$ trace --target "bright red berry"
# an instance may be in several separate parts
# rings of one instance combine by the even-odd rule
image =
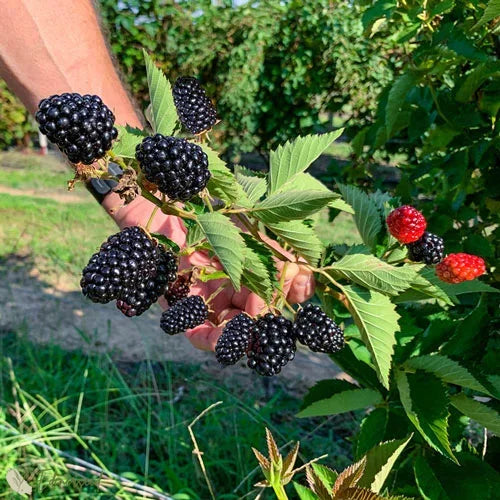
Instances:
[[[392,211],[387,217],[386,221],[390,234],[396,238],[401,243],[406,244],[414,242],[421,238],[426,228],[427,223],[422,213],[413,207],[408,205],[404,205]]]
[[[439,279],[445,282],[456,284],[465,281],[474,279],[485,273],[486,269],[484,260],[480,257],[464,253],[457,253],[455,254],[450,254],[440,263],[436,267],[436,273]]]

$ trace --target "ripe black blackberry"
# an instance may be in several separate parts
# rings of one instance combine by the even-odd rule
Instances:
[[[135,226],[124,229],[118,233],[111,236],[102,245],[99,251],[93,255],[84,269],[80,284],[84,295],[94,302],[105,303],[115,300],[118,308],[129,317],[139,315],[146,311],[164,292],[169,283],[175,281],[177,270],[177,264],[175,256],[155,241],[151,240],[141,228]]]
[[[181,333],[200,325],[208,318],[208,308],[204,300],[201,296],[190,296],[180,300],[162,314],[160,325],[165,332],[170,335]]]
[[[444,254],[444,242],[442,238],[436,235],[426,231],[420,239],[407,245],[409,259],[415,262],[423,262],[426,264],[437,264],[443,260]]]
[[[174,283],[169,287],[165,293],[165,298],[169,306],[173,306],[177,302],[183,298],[188,297],[190,290],[190,278],[182,275],[179,275]]]
[[[218,362],[224,365],[233,365],[243,357],[248,349],[251,336],[251,330],[255,323],[254,320],[244,313],[240,313],[229,321],[224,328],[222,333],[217,342],[215,348],[216,358]]]
[[[309,303],[299,311],[296,315],[292,330],[294,338],[311,349],[313,352],[332,353],[339,352],[344,346],[344,334],[341,328],[330,318],[322,311],[320,307]]]
[[[77,93],[65,93],[61,95],[53,95],[40,101],[35,117],[41,132],[47,136],[50,141],[56,144],[72,163],[78,163],[91,164],[96,160],[105,156],[106,152],[111,148],[112,142],[119,134],[114,126],[115,116],[97,95],[81,95]]]
[[[193,77],[181,77],[176,80],[173,89],[173,96],[178,115],[182,124],[193,134],[198,134],[211,128],[216,123],[217,119],[216,110],[211,101],[197,79]]]
[[[247,364],[249,368],[253,369],[262,376],[272,376],[278,374],[285,365],[294,358],[296,349],[295,340],[291,337],[292,329],[292,322],[283,317],[274,315],[269,313],[258,319],[252,328],[250,344],[247,353],[248,359]]]
[[[210,178],[210,172],[208,168],[208,157],[199,146],[182,139],[157,134],[146,138],[136,148],[136,157],[147,180],[157,185],[159,190],[172,200],[187,201],[205,188]]]

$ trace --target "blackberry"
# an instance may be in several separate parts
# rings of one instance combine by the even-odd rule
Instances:
[[[177,270],[177,264],[175,256],[169,251],[149,238],[141,228],[136,226],[126,228],[116,234],[112,235],[90,259],[88,264],[83,270],[83,274],[80,284],[84,295],[94,302],[105,303],[115,300],[117,305],[121,312],[130,317],[139,315],[146,311],[165,291],[169,283],[175,281]]]
[[[112,142],[118,135],[117,129],[114,127],[115,117],[109,108],[102,102],[101,98],[95,95],[81,95],[77,93],[64,93],[60,95],[53,95],[40,101],[35,117],[39,125],[40,131],[64,153],[72,163],[78,163],[91,164],[96,160],[105,156],[106,152],[111,148]]]
[[[407,245],[409,259],[415,262],[423,262],[426,264],[436,264],[442,261],[444,254],[444,243],[442,238],[436,235],[426,231],[420,239]]]
[[[222,333],[217,342],[215,348],[215,352],[218,362],[224,365],[233,365],[243,357],[248,349],[251,335],[251,330],[255,323],[255,321],[244,313],[240,313],[229,321],[224,328]]]
[[[168,196],[171,200],[186,201],[190,199],[206,187],[211,174],[208,168],[208,157],[199,146],[182,139],[157,134],[146,138],[136,148],[136,157],[147,180],[157,185],[159,190]]]
[[[169,306],[173,306],[177,302],[183,298],[188,297],[190,290],[190,279],[184,276],[179,275],[174,283],[169,287],[165,293],[165,298]]]
[[[247,355],[248,359],[247,365],[261,375],[266,376],[272,376],[278,374],[285,365],[294,358],[296,349],[295,341],[292,337],[292,322],[283,317],[274,315],[269,313],[258,319],[252,329],[250,343]]]
[[[162,314],[160,326],[168,335],[174,335],[196,327],[204,323],[208,316],[208,307],[201,296],[190,296],[180,300]]]
[[[173,89],[173,96],[178,115],[182,124],[193,134],[198,134],[211,128],[216,123],[217,119],[216,110],[211,101],[197,79],[193,77],[181,77],[176,80]]]
[[[293,336],[297,340],[308,347],[314,352],[331,353],[339,352],[344,346],[344,335],[342,329],[317,306],[312,304],[308,304],[297,313],[292,329]]]

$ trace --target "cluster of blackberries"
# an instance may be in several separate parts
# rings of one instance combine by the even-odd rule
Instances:
[[[118,132],[114,126],[115,116],[97,95],[81,95],[77,93],[65,93],[61,95],[53,95],[41,101],[35,117],[40,127],[40,131],[47,136],[50,141],[56,144],[72,163],[78,163],[91,164],[96,160],[105,156],[106,152],[111,148],[112,142],[117,136]]]
[[[80,284],[84,295],[94,302],[105,303],[115,300],[118,308],[126,315],[130,317],[139,315],[146,311],[164,293],[169,284],[176,279],[177,267],[177,261],[175,256],[149,237],[141,228],[136,226],[123,229],[118,233],[111,236],[91,258],[84,270]]]
[[[192,77],[181,77],[176,80],[173,89],[173,96],[178,115],[182,124],[193,134],[199,134],[211,128],[217,122],[217,116],[215,108],[196,78]]]
[[[190,296],[181,299],[163,313],[161,319],[160,326],[167,334],[172,335],[183,333],[204,323],[208,316],[208,308],[204,300],[201,296]]]
[[[241,313],[228,322],[217,342],[215,350],[217,360],[224,365],[233,365],[247,354],[247,365],[261,375],[270,376],[278,374],[285,365],[294,358],[296,350],[296,341],[300,342],[316,352],[335,353],[344,347],[344,338],[343,331],[317,306],[308,304],[298,312],[293,323],[285,317],[268,314],[255,320],[245,314]]]
[[[160,191],[168,196],[170,200],[187,201],[205,188],[210,178],[210,172],[208,168],[208,158],[199,145],[178,138],[157,134],[143,140],[136,148],[136,158],[140,165],[142,171],[148,181],[157,185]]]

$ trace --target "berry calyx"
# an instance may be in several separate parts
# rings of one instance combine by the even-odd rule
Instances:
[[[83,270],[80,284],[84,295],[94,302],[105,303],[115,300],[118,308],[127,316],[138,316],[147,310],[165,291],[169,283],[175,280],[177,269],[177,261],[175,256],[149,237],[140,227],[135,226],[126,228],[110,237],[101,246],[100,250],[91,257],[88,264]]]
[[[272,376],[278,374],[285,365],[294,358],[296,349],[295,342],[291,334],[292,326],[292,322],[281,316],[276,316],[270,313],[258,319],[252,328],[251,338],[247,354],[248,357],[247,366],[263,376]]]
[[[292,333],[295,339],[310,348],[313,352],[332,353],[339,352],[344,346],[344,335],[343,330],[316,305],[309,303],[296,314],[295,320],[292,329]]]
[[[456,284],[461,282],[475,279],[485,273],[486,269],[485,262],[481,257],[464,253],[457,253],[455,254],[450,254],[440,263],[436,267],[436,274],[440,280],[449,283]]]
[[[255,321],[244,313],[240,313],[229,321],[224,328],[221,335],[218,340],[215,349],[216,359],[223,365],[233,365],[244,356],[249,347],[252,327],[255,325]]]
[[[176,81],[173,87],[173,96],[178,115],[182,124],[193,134],[199,134],[211,128],[216,123],[217,119],[216,110],[211,101],[197,79],[193,77],[179,77]]]
[[[170,286],[168,288],[164,295],[167,302],[169,306],[173,306],[177,302],[182,299],[188,296],[190,291],[190,280],[187,276],[179,275],[174,283]]]
[[[173,335],[185,332],[190,329],[194,328],[204,323],[208,316],[208,308],[204,300],[201,296],[190,296],[180,300],[162,314],[160,325],[166,334]]]
[[[83,163],[88,165],[105,156],[106,152],[111,149],[112,141],[118,136],[118,131],[114,126],[115,116],[97,95],[81,95],[77,93],[65,93],[61,95],[53,95],[40,101],[35,117],[40,127],[40,131],[64,153],[72,163]]]
[[[421,238],[426,228],[426,221],[422,213],[413,207],[408,205],[404,205],[390,212],[390,213],[387,217],[386,221],[390,234],[396,238],[401,243],[406,244],[414,242]]]
[[[415,262],[423,262],[430,265],[439,263],[443,259],[444,253],[444,242],[442,238],[432,233],[425,231],[420,239],[407,245],[408,249],[408,255],[409,259]]]
[[[182,139],[157,134],[146,138],[136,147],[136,158],[147,181],[155,184],[161,192],[167,195],[170,200],[187,201],[193,197],[205,188],[211,176],[208,166],[208,158],[205,152],[198,145]]]

